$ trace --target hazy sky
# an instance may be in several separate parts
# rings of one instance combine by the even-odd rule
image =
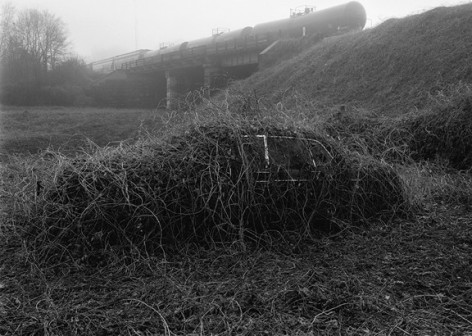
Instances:
[[[72,50],[87,61],[91,61],[139,49],[158,49],[160,43],[179,42],[210,36],[213,28],[224,27],[234,30],[260,23],[289,17],[290,9],[303,5],[322,9],[348,2],[348,0],[184,0],[173,0],[0,0],[0,4],[11,3],[18,9],[32,8],[45,9],[59,17],[64,21],[67,27]],[[368,19],[367,26],[369,27],[392,17],[403,17],[407,15],[420,13],[438,6],[451,6],[471,2],[471,0],[358,0],[366,9]]]

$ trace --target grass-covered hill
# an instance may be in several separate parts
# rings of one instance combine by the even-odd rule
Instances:
[[[359,32],[325,39],[294,58],[260,72],[248,79],[242,86],[251,91],[256,91],[258,95],[267,97],[273,102],[281,102],[289,106],[300,96],[307,100],[330,105],[346,104],[370,109],[387,114],[400,114],[414,108],[423,108],[428,100],[428,96],[456,82],[472,82],[472,40],[469,35],[472,30],[472,3],[460,6],[437,8],[422,14],[410,16],[402,19],[391,19],[374,28]]]

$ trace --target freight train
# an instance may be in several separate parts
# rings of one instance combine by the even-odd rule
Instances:
[[[103,73],[109,73],[122,68],[123,64],[132,61],[138,60],[143,58],[146,52],[152,51],[148,49],[141,49],[135,51],[120,55],[101,60],[94,62],[89,65],[92,70],[96,72]]]
[[[363,29],[366,22],[366,11],[359,2],[353,1],[345,4],[318,11],[307,10],[302,13],[293,13],[290,18],[259,24],[252,27],[247,27],[234,31],[217,34],[209,37],[186,42],[169,47],[156,50],[140,50],[99,61],[90,64],[93,71],[108,73],[120,69],[150,69],[163,70],[172,62],[190,62],[202,64],[209,58],[226,54],[251,51],[262,51],[276,40],[315,35],[322,36],[329,36],[344,32]]]

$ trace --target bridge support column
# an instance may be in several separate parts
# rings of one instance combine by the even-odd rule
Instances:
[[[203,81],[204,86],[206,89],[210,89],[218,87],[218,80],[220,76],[221,68],[217,66],[210,64],[206,64],[202,66],[204,71],[203,75],[204,79]]]
[[[178,79],[177,72],[172,70],[169,70],[165,72],[167,88],[166,97],[166,107],[167,109],[171,109],[176,106],[178,91],[177,92],[178,85]]]

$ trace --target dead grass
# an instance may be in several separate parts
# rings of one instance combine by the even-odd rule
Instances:
[[[105,231],[99,221],[93,223],[84,216],[74,222],[82,227],[71,236],[71,248],[62,251],[74,258],[58,258],[53,254],[44,254],[44,249],[57,243],[65,246],[60,235],[52,235],[48,242],[37,236],[38,250],[24,240],[28,226],[18,225],[18,217],[10,215],[2,227],[2,263],[0,332],[7,334],[30,335],[44,334],[137,335],[213,335],[290,334],[296,335],[337,334],[465,334],[472,328],[471,271],[472,234],[467,206],[472,199],[470,176],[465,172],[455,172],[446,165],[435,163],[420,163],[398,166],[390,170],[368,155],[369,140],[358,151],[341,149],[335,139],[316,133],[319,141],[339,155],[349,154],[345,166],[356,167],[360,184],[364,181],[378,191],[385,182],[383,174],[400,176],[412,203],[420,210],[413,219],[370,218],[370,227],[347,226],[336,233],[311,236],[292,229],[259,233],[260,240],[213,241],[208,245],[199,240],[184,239],[173,247],[153,251],[133,248],[124,253],[121,245],[102,246],[95,250],[89,249]],[[264,105],[252,97],[236,109],[245,108],[246,117],[237,118],[218,115],[218,125],[210,123],[216,116],[207,110],[221,109],[220,105],[209,105],[193,114],[193,123],[174,128],[168,126],[169,138],[157,138],[150,134],[137,144],[99,150],[79,159],[73,159],[52,151],[39,156],[11,159],[5,167],[4,194],[10,200],[17,200],[10,207],[32,218],[44,209],[42,196],[36,196],[38,180],[43,183],[44,190],[67,192],[68,197],[79,196],[72,189],[87,187],[106,178],[113,182],[108,189],[100,189],[111,196],[115,186],[135,172],[144,172],[150,163],[162,166],[166,154],[172,159],[194,157],[187,166],[178,165],[180,171],[205,171],[199,164],[207,167],[216,148],[223,149],[224,139],[245,129],[244,119],[251,119],[251,132],[275,132],[310,135],[301,126],[319,118],[283,109],[267,117]],[[363,121],[346,121],[345,127],[336,129],[337,135],[346,135],[345,143],[356,144],[354,140],[347,140],[348,129],[360,136],[378,128],[379,123],[362,129]],[[63,216],[61,207],[47,214],[57,228]],[[358,200],[359,212],[370,208],[365,197]],[[155,185],[150,180],[132,180],[136,186]],[[83,235],[85,227],[98,229],[90,235]],[[130,189],[133,184],[128,184],[127,195],[138,195]],[[145,148],[158,157],[143,155]],[[157,176],[151,168],[146,178]],[[85,204],[91,204],[93,197],[83,199]],[[224,172],[224,160],[217,166]],[[79,205],[78,200],[64,206]],[[75,178],[82,178],[81,183],[73,183]],[[166,169],[167,175],[177,171]],[[67,180],[55,185],[62,178]]]
[[[85,335],[207,335],[289,334],[293,335],[334,334],[465,334],[472,329],[471,280],[470,256],[472,243],[471,216],[437,207],[436,211],[411,222],[403,221],[390,225],[378,225],[370,230],[357,233],[350,231],[337,236],[294,246],[284,239],[274,240],[271,248],[242,250],[236,245],[205,248],[190,244],[181,245],[178,252],[167,256],[135,258],[130,263],[117,258],[98,268],[73,267],[66,265],[56,270],[32,268],[34,257],[21,247],[7,259],[2,255],[4,266],[1,295],[0,331],[5,334],[28,335],[80,334]]]
[[[99,147],[130,139],[136,139],[141,126],[141,131],[152,131],[161,127],[163,113],[151,110],[99,108],[36,107],[8,107],[2,106],[0,112],[1,127],[0,138],[0,159],[4,162],[8,155],[19,154],[37,153],[49,148],[66,152],[75,152],[82,147],[88,147],[90,141]]]
[[[168,119],[167,138],[144,133],[141,142],[102,149],[72,159],[54,150],[37,155],[11,158],[3,167],[1,198],[9,204],[2,224],[0,300],[0,333],[21,335],[54,334],[132,335],[165,334],[170,335],[329,334],[465,334],[472,328],[471,275],[472,232],[469,226],[472,182],[469,172],[453,170],[446,161],[417,162],[407,159],[409,151],[395,146],[396,136],[388,126],[390,122],[365,111],[357,117],[353,110],[337,115],[339,108],[328,109],[324,115],[277,106],[273,107],[252,95],[230,107],[242,113],[244,117],[220,114],[225,102],[206,102],[205,108]],[[397,219],[395,210],[386,217],[371,216],[365,211],[379,204],[377,199],[364,196],[350,203],[359,218],[368,219],[369,226],[346,225],[336,232],[314,235],[286,226],[293,218],[300,223],[299,214],[280,209],[280,213],[294,217],[281,221],[284,227],[272,227],[255,235],[236,230],[231,240],[184,239],[163,248],[140,248],[136,241],[121,240],[115,245],[108,239],[105,225],[144,219],[136,204],[126,202],[139,196],[148,209],[142,188],[168,181],[166,185],[177,189],[180,183],[170,184],[172,174],[178,173],[175,182],[192,176],[191,172],[224,172],[226,160],[214,159],[215,150],[224,151],[225,139],[241,139],[242,131],[316,137],[333,155],[342,157],[343,166],[356,175],[357,186],[369,194],[374,190],[391,205],[410,204],[417,212],[413,219]],[[389,183],[395,190],[399,177],[406,193],[400,200],[390,199]],[[217,218],[206,197],[192,209],[212,210],[206,221]],[[160,237],[144,234],[146,246],[164,246]],[[45,196],[60,192],[69,202],[45,202]],[[388,165],[377,161],[390,159],[387,149],[402,159]],[[206,196],[215,195],[217,184],[207,184]],[[342,214],[343,204],[329,201]],[[66,217],[72,210],[81,216],[74,219]],[[336,223],[350,221],[342,217],[334,217]],[[339,178],[334,167],[330,167],[333,179]],[[138,233],[137,226],[122,238]],[[322,188],[327,196],[336,189]],[[179,120],[179,127],[171,127],[172,120]],[[328,187],[338,185],[328,178]],[[182,196],[177,190],[168,197]],[[184,205],[166,200],[163,204]],[[389,139],[378,134],[392,134]],[[182,207],[177,214],[182,218]]]

